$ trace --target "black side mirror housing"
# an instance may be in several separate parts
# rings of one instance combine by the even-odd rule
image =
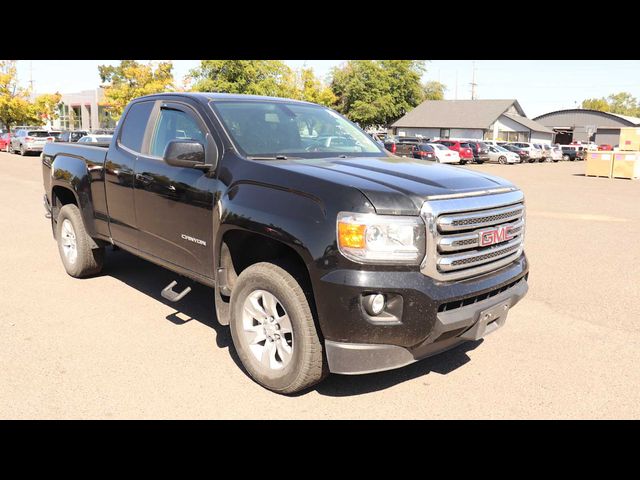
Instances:
[[[190,140],[172,140],[166,146],[163,158],[167,164],[178,167],[191,168],[197,168],[201,169],[210,167],[205,164],[205,155],[204,146],[198,142]]]

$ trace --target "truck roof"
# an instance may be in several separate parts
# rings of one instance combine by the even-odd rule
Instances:
[[[162,93],[147,95],[143,97],[138,97],[138,99],[162,96],[171,96],[188,97],[196,99],[204,103],[211,101],[222,100],[262,100],[274,102],[299,103],[300,104],[316,105],[315,103],[287,98],[244,94],[236,94],[212,92],[165,92],[167,93]]]

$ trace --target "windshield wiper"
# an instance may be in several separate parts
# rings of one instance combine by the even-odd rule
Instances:
[[[301,157],[288,157],[284,155],[278,154],[279,155],[271,156],[247,156],[248,159],[255,160],[285,160],[294,159],[298,159]]]

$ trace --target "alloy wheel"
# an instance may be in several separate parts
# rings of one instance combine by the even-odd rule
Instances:
[[[255,290],[247,296],[243,305],[242,318],[242,327],[241,331],[248,345],[248,348],[258,362],[265,368],[269,370],[279,370],[285,368],[289,363],[293,354],[294,345],[293,332],[291,321],[281,302],[270,292],[263,290]]]

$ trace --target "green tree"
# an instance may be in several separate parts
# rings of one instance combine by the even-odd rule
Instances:
[[[61,99],[61,94],[57,92],[53,94],[44,94],[37,96],[34,102],[34,108],[37,115],[43,124],[59,117],[58,109]]]
[[[620,92],[622,93],[612,94],[607,97],[607,101],[611,112],[626,115],[637,115],[638,113],[639,107],[637,99],[627,92]]]
[[[421,87],[420,80],[424,67],[424,61],[408,60],[383,60],[379,61],[363,60],[353,60],[333,69],[332,76],[331,88],[337,99],[336,108],[342,113],[365,128],[376,125],[387,125],[399,118],[422,101],[424,95]]]
[[[17,81],[17,73],[15,61],[11,60],[0,61],[0,122],[8,131],[13,125],[20,124],[27,124],[40,123],[35,111],[33,104],[29,101],[29,92],[19,87]]]
[[[202,60],[200,66],[190,71],[189,76],[194,82],[192,88],[196,91],[247,94],[272,96],[289,98],[296,97],[297,91],[294,72],[283,62],[276,60]]]
[[[102,65],[98,67],[105,95],[102,105],[106,107],[114,120],[119,119],[125,107],[132,99],[149,94],[172,91],[174,87],[173,66],[172,62],[160,62],[155,65],[152,63],[144,64],[131,60],[123,60],[118,66]]]
[[[294,98],[320,104],[331,107],[336,103],[336,97],[329,87],[322,84],[320,80],[315,76],[312,69],[308,68],[304,68],[296,72],[296,87],[297,91]]]
[[[444,84],[437,81],[429,81],[422,85],[422,96],[423,100],[444,100],[444,92],[446,91],[446,87]]]
[[[581,104],[582,108],[633,116],[640,116],[640,105],[637,100],[637,99],[627,92],[619,92],[621,93],[611,94],[607,97],[586,99]]]

